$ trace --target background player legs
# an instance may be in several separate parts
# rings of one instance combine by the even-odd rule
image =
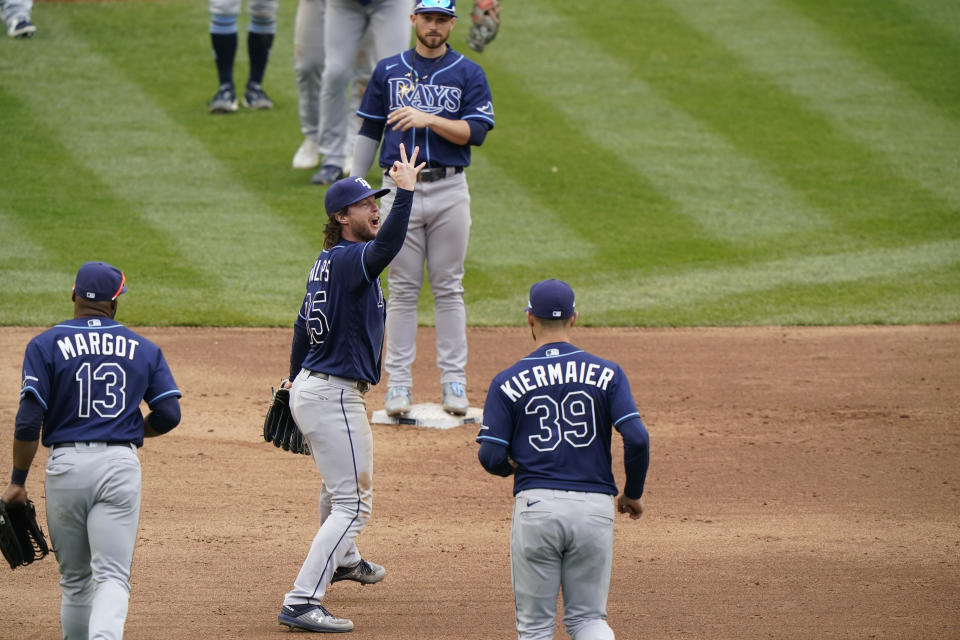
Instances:
[[[304,139],[293,160],[293,169],[304,169],[316,167],[319,162],[318,132],[319,120],[319,100],[324,64],[323,28],[326,0],[299,0],[295,19],[294,42],[294,68],[298,90],[298,100],[300,127]]]
[[[437,365],[441,373],[440,382],[466,382],[465,366],[467,361],[466,316],[462,283],[471,227],[470,198],[465,176],[461,173],[437,182],[424,184],[420,201],[425,210],[435,212],[427,223],[426,250],[428,275],[435,303]]]
[[[249,75],[244,94],[244,105],[252,109],[268,109],[273,107],[273,103],[262,89],[263,80],[276,30],[276,18],[278,7],[278,0],[249,0],[250,21],[248,29],[247,43],[249,60]]]
[[[354,540],[368,521],[372,508],[373,441],[363,398],[357,390],[346,390],[300,371],[291,389],[291,411],[298,426],[310,442],[311,452],[330,498],[321,498],[317,508],[322,511],[327,500],[331,511],[323,520],[291,591],[284,598],[284,605],[319,604],[334,573],[354,547]]]
[[[327,0],[324,36],[326,57],[320,97],[319,150],[324,155],[323,166],[333,166],[342,170],[346,161],[346,131],[348,124],[348,101],[347,88],[352,77],[359,48],[368,20],[361,6],[353,0]]]

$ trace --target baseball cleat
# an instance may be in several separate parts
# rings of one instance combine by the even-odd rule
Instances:
[[[336,570],[330,583],[346,580],[350,580],[358,582],[363,585],[374,584],[382,580],[385,576],[386,572],[384,568],[380,565],[366,561],[362,559],[359,563],[352,567],[341,567]]]
[[[217,92],[209,104],[209,112],[215,114],[236,112],[238,108],[236,95],[232,84],[224,84],[219,87]]]
[[[314,175],[311,180],[312,184],[323,185],[331,185],[335,182],[343,178],[343,171],[339,166],[333,165],[324,165]]]
[[[306,136],[293,157],[292,164],[292,169],[311,169],[316,167],[319,163],[319,148],[311,136]]]
[[[412,403],[412,394],[409,387],[397,386],[388,388],[384,409],[387,415],[392,417],[407,413],[410,411]]]
[[[243,105],[253,110],[264,110],[273,108],[273,102],[267,95],[259,83],[249,82],[246,86],[243,98]]]
[[[445,411],[455,415],[465,415],[469,407],[469,402],[465,390],[465,385],[460,382],[450,382],[442,384],[442,406]]]
[[[283,606],[278,618],[278,622],[291,628],[323,633],[336,633],[352,631],[354,627],[352,621],[335,617],[323,607],[318,604],[299,612],[288,606]]]
[[[21,19],[9,25],[8,32],[8,37],[24,39],[33,37],[36,31],[35,25],[27,19]]]

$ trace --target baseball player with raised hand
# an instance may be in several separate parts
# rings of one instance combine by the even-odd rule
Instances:
[[[160,347],[114,320],[118,296],[126,291],[125,276],[119,269],[102,262],[86,262],[78,269],[73,292],[74,316],[33,338],[25,350],[19,410],[16,417],[12,478],[2,497],[4,503],[27,501],[26,479],[40,442],[51,449],[46,466],[46,517],[61,576],[61,625],[63,639],[122,638],[128,605],[131,567],[138,527],[141,496],[141,469],[137,451],[146,437],[158,436],[173,429],[180,421],[179,392]],[[145,399],[151,411],[145,418],[140,411],[140,402]]]
[[[470,198],[465,171],[471,160],[471,147],[480,145],[494,125],[493,101],[487,80],[482,68],[446,44],[456,21],[454,0],[418,0],[411,18],[418,39],[415,48],[379,61],[368,85],[358,113],[364,120],[357,138],[352,175],[367,175],[382,135],[384,139],[378,163],[385,169],[395,161],[398,144],[419,145],[427,165],[417,182],[409,229],[403,249],[391,265],[388,277],[390,296],[387,312],[387,347],[384,369],[389,376],[385,410],[391,417],[409,412],[413,401],[411,368],[416,356],[417,306],[426,264],[435,305],[436,344],[443,408],[454,415],[465,415],[469,407],[465,369],[467,358],[466,319],[462,282],[471,226]],[[382,210],[389,210],[392,195],[382,200]],[[392,186],[390,175],[384,176],[383,185]]]
[[[304,299],[295,323],[290,362],[290,408],[297,426],[308,441],[312,456],[323,479],[319,504],[320,526],[291,591],[285,595],[278,621],[291,628],[319,632],[344,632],[353,630],[353,622],[330,614],[321,604],[329,583],[349,579],[368,585],[382,580],[385,568],[362,559],[354,541],[369,519],[372,507],[373,442],[363,394],[379,381],[386,306],[378,277],[400,250],[407,228],[417,176],[424,164],[416,165],[419,149],[414,148],[409,160],[403,145],[398,150],[399,158],[390,169],[391,180],[397,187],[390,216],[382,223],[376,200],[389,190],[374,191],[362,177],[345,178],[333,184],[325,195],[325,209],[329,220],[324,232],[324,248],[309,272]]]
[[[569,332],[576,320],[574,293],[567,283],[552,279],[536,283],[530,289],[527,320],[537,347],[531,354],[492,378],[485,404],[482,427],[478,435],[480,464],[490,473],[502,476],[514,475],[514,503],[510,547],[518,636],[519,640],[553,639],[558,594],[562,588],[565,627],[573,640],[612,640],[615,635],[606,622],[606,604],[612,567],[615,483],[611,467],[611,429],[619,429],[624,441],[626,484],[616,503],[618,510],[637,520],[643,511],[642,497],[649,460],[649,436],[634,403],[626,375],[619,366],[575,347],[569,340]]]

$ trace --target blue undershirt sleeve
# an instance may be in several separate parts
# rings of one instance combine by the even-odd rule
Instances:
[[[478,459],[486,471],[494,475],[505,477],[512,475],[514,471],[508,460],[508,451],[505,446],[484,439],[478,451]]]
[[[309,349],[309,339],[305,325],[297,321],[294,325],[294,330],[291,349],[289,379],[292,383],[301,370],[301,365],[307,354]]]
[[[371,279],[378,277],[402,248],[406,234],[413,201],[413,191],[404,189],[398,187],[390,213],[382,225],[375,239],[368,244],[363,254],[364,268]]]
[[[488,132],[491,127],[488,123],[472,120],[466,120],[470,128],[470,136],[468,144],[474,146],[481,146]]]
[[[44,410],[38,399],[31,393],[25,393],[21,399],[15,419],[15,431],[14,435],[16,439],[29,442],[38,440],[40,436],[43,418],[44,414]]]
[[[624,440],[624,463],[626,475],[626,480],[623,492],[628,497],[632,499],[639,499],[643,495],[645,480],[649,466],[649,435],[642,421],[639,416],[635,416],[617,426]]]
[[[179,399],[175,396],[169,396],[160,400],[151,407],[151,411],[148,417],[150,426],[156,433],[161,434],[167,433],[179,424],[181,417],[181,413]]]

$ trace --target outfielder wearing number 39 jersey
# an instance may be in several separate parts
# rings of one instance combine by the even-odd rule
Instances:
[[[138,527],[141,496],[141,470],[137,450],[147,437],[162,435],[180,423],[179,391],[159,346],[114,320],[118,296],[127,290],[122,271],[104,262],[86,262],[78,271],[73,292],[74,316],[33,338],[25,350],[20,406],[16,420],[13,479],[2,497],[7,502],[26,499],[25,480],[40,441],[50,449],[46,471],[46,517],[61,576],[61,626],[64,639],[121,638],[126,618],[130,587],[130,573]],[[144,419],[139,406],[144,400],[152,411]]]
[[[480,461],[489,472],[504,476],[515,473],[514,487],[515,501],[511,532],[511,558],[519,639],[553,639],[558,591],[563,588],[564,624],[573,640],[611,640],[615,636],[605,620],[613,550],[614,499],[617,489],[611,468],[611,436],[614,426],[623,434],[627,483],[618,501],[620,511],[637,518],[642,510],[641,498],[649,459],[649,437],[635,406],[627,377],[618,365],[570,345],[567,332],[576,319],[573,290],[564,282],[548,279],[531,287],[528,321],[539,348],[493,378],[488,391],[478,440]]]

